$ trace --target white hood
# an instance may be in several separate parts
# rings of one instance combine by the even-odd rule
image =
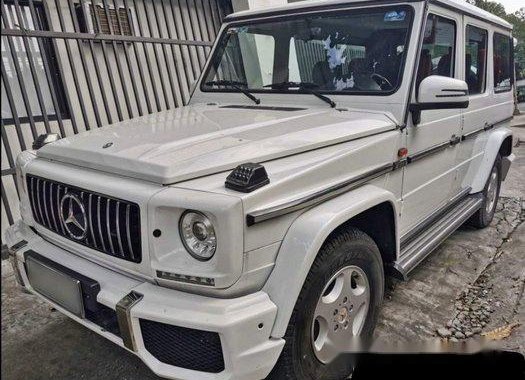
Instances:
[[[232,169],[239,164],[247,162],[262,162],[366,136],[395,128],[395,123],[384,114],[358,111],[340,111],[330,108],[289,109],[252,107],[247,108],[215,105],[192,105],[142,117],[68,137],[42,147],[37,153],[38,157],[59,161],[163,184],[169,184]]]

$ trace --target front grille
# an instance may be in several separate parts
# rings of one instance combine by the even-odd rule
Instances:
[[[87,190],[35,176],[27,175],[28,194],[34,219],[39,224],[56,233],[80,244],[118,258],[137,263],[141,262],[141,243],[140,210],[137,204],[96,193]],[[68,204],[73,203],[73,208]]]
[[[224,362],[222,349],[219,335],[214,332],[204,331],[176,326],[143,319],[140,319],[140,326],[145,348],[156,358],[161,362],[178,367],[199,371],[211,373],[218,373],[224,370]]]

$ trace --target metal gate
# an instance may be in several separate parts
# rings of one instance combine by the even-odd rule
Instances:
[[[2,38],[1,87],[2,112],[1,125],[1,159],[2,234],[6,226],[18,218],[18,191],[16,187],[14,161],[19,152],[31,147],[31,143],[41,133],[56,132],[66,136],[139,116],[180,106],[188,101],[191,85],[198,77],[224,16],[231,12],[231,0],[2,0],[1,30]]]

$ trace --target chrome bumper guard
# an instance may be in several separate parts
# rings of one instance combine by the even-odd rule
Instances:
[[[116,306],[116,310],[117,318],[122,339],[125,347],[132,351],[137,352],[137,347],[131,326],[131,315],[130,311],[132,307],[142,300],[143,295],[134,291],[132,291],[124,297],[118,302]]]

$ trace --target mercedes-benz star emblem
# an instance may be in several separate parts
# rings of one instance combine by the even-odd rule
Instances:
[[[69,235],[76,240],[82,240],[86,237],[88,230],[88,218],[82,201],[74,194],[66,193],[62,198],[60,204],[60,219]]]

